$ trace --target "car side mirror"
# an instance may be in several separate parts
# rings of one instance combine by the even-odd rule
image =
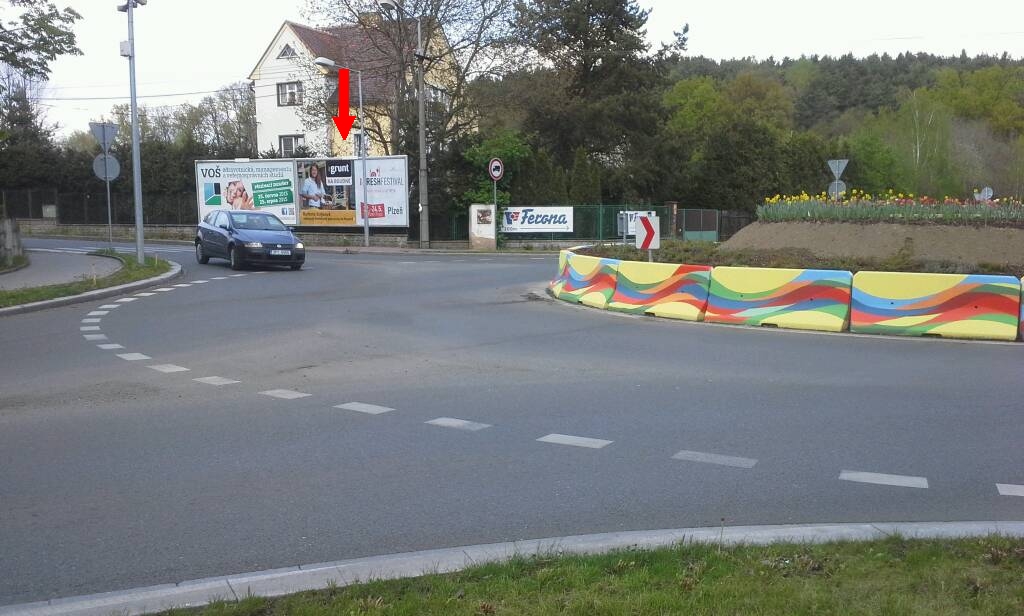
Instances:
[[[223,224],[219,224],[218,227],[225,230],[230,231],[229,225],[221,223]]]

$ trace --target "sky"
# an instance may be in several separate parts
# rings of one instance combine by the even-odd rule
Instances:
[[[693,1],[673,0],[637,0],[640,7],[651,10],[647,28],[649,42],[656,47],[673,39],[673,32],[690,23],[689,53],[719,60],[744,57],[767,58],[853,54],[860,58],[875,53],[927,52],[942,55],[1007,54],[1024,59],[1024,3],[1020,0],[860,0],[856,2],[819,2],[804,0]],[[284,20],[310,23],[304,16],[305,0],[152,0],[135,12],[138,102],[151,106],[197,102],[205,95],[229,83],[245,80]],[[127,39],[127,16],[115,9],[124,0],[54,0],[60,6],[71,6],[84,17],[74,27],[83,56],[58,58],[51,66],[53,72],[41,99],[49,123],[56,124],[60,135],[87,129],[89,120],[100,120],[113,104],[126,103],[129,97],[129,61],[119,56],[119,42]]]

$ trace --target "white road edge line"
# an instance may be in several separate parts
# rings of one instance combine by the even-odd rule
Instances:
[[[467,431],[477,431],[492,427],[492,425],[488,424],[470,421],[447,417],[440,417],[435,419],[423,422],[430,425]]]
[[[1004,484],[996,484],[999,494],[1003,496],[1015,496],[1024,497],[1024,485]]]
[[[843,470],[839,476],[839,480],[873,484],[923,489],[927,489],[929,486],[927,478],[923,477],[855,471]]]
[[[153,359],[149,356],[145,355],[141,353],[127,353],[123,354],[119,354],[116,356],[127,361],[135,361],[146,360]]]
[[[752,468],[757,464],[758,460],[749,458],[723,455],[711,453],[683,450],[672,456],[673,459],[694,462],[749,469]]]
[[[210,376],[206,377],[203,377],[191,379],[194,381],[215,386],[219,386],[239,383],[240,381],[230,379],[218,376]]]
[[[552,433],[536,440],[541,442],[596,449],[602,448],[614,442],[609,440]]]
[[[356,402],[347,403],[336,405],[333,408],[348,410],[367,414],[376,415],[394,411],[395,409],[388,407]]]
[[[276,398],[289,400],[303,398],[311,396],[312,394],[286,389],[273,389],[259,392],[259,394]]]
[[[180,372],[189,371],[189,369],[178,365],[170,364],[158,364],[156,365],[151,365],[147,367],[153,370],[163,373],[175,373]]]

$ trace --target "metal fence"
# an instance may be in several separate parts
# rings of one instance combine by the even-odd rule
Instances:
[[[106,193],[59,193],[53,189],[24,189],[12,190],[0,190],[0,198],[9,217],[39,219],[51,219],[63,224],[105,224],[108,220]],[[151,192],[143,194],[144,221],[148,224],[171,225],[193,225],[197,223],[196,196],[192,193],[159,193]],[[113,193],[111,197],[111,217],[114,224],[134,224],[134,200],[132,195]]]
[[[724,241],[741,228],[755,220],[753,213],[683,208],[670,204],[661,205],[573,205],[573,231],[569,233],[519,233],[506,235],[507,239],[553,241],[612,241],[621,237],[617,229],[617,216],[620,211],[654,211],[660,218],[662,237],[709,241]],[[62,224],[107,224],[107,203],[105,192],[59,193],[53,189],[25,189],[21,190],[0,190],[0,204],[8,217],[17,218],[51,219]],[[192,193],[162,193],[150,192],[143,195],[144,220],[146,224],[163,225],[197,225],[196,195]],[[468,241],[469,229],[468,214],[463,211],[431,211],[431,240],[446,241]],[[134,200],[131,194],[113,193],[111,197],[111,215],[113,224],[134,224]],[[419,217],[413,211],[410,217],[409,238],[418,238]],[[537,206],[538,211],[547,206]]]

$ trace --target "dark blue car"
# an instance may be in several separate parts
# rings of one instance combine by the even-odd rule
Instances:
[[[303,244],[274,214],[250,210],[219,210],[210,213],[199,223],[195,240],[196,260],[204,265],[213,257],[228,259],[232,269],[239,270],[247,264],[262,265],[286,265],[297,271],[303,266],[305,259],[305,249]]]

